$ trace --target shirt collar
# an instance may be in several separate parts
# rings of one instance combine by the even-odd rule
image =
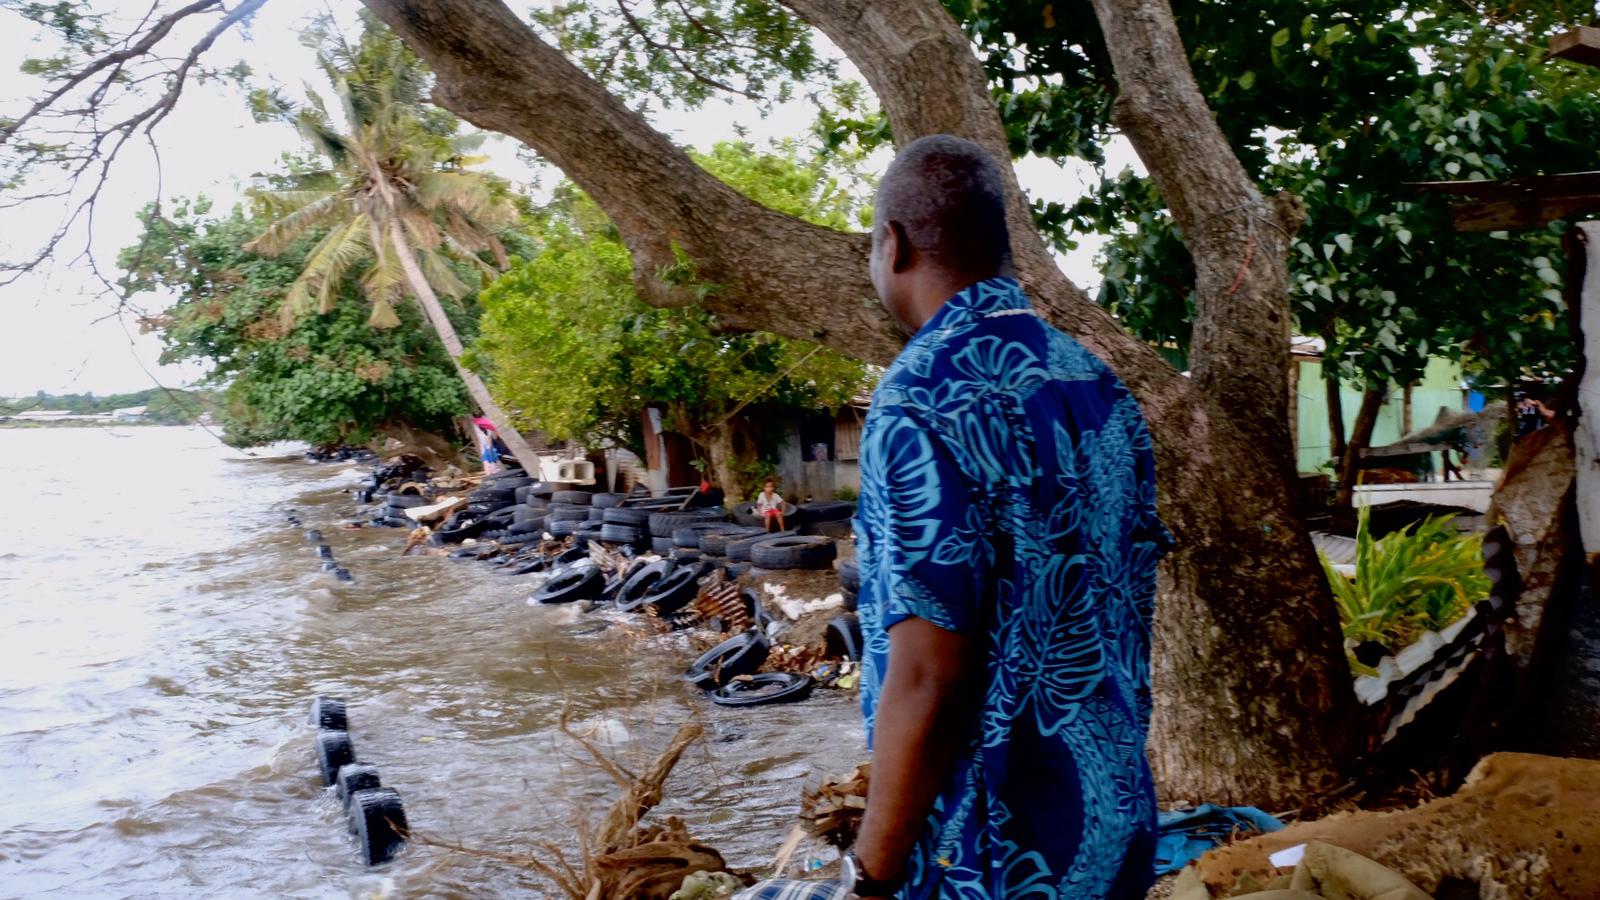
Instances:
[[[978,281],[950,297],[910,340],[914,343],[929,335],[954,325],[984,317],[998,311],[1030,309],[1031,303],[1015,278],[1004,276]]]

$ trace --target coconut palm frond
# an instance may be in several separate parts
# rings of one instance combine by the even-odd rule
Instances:
[[[426,279],[438,294],[457,300],[471,290],[460,278],[441,254],[431,251],[417,252],[418,261]]]
[[[337,130],[330,122],[325,111],[320,105],[315,109],[302,109],[295,119],[296,128],[316,152],[332,161],[336,167],[345,165],[350,155],[350,138]]]
[[[407,290],[406,275],[395,254],[380,245],[380,251],[375,261],[362,280],[362,289],[364,294],[373,304],[384,303],[392,303],[404,296]]]
[[[326,313],[331,311],[337,299],[337,291],[348,271],[370,256],[371,250],[369,239],[368,216],[361,214],[352,219],[344,229],[340,239],[326,248],[326,253],[314,262],[321,273],[317,293],[319,312]]]
[[[372,310],[368,322],[369,326],[381,330],[388,330],[398,327],[402,324],[391,303],[385,299],[373,303]]]
[[[399,217],[399,221],[411,245],[421,251],[435,251],[442,245],[443,236],[438,228],[429,217],[417,210],[404,210]]]
[[[419,206],[429,210],[437,210],[443,208],[456,209],[470,215],[491,207],[494,201],[482,177],[473,173],[441,171],[432,171],[419,179],[416,189]]]
[[[245,245],[244,249],[268,256],[274,256],[284,251],[290,244],[310,231],[335,219],[346,211],[338,193],[333,191],[259,191],[252,194],[257,211],[274,220],[261,234]]]
[[[292,284],[278,307],[278,313],[281,330],[285,333],[292,331],[299,319],[309,313],[311,306],[311,299],[307,289],[305,272]]]

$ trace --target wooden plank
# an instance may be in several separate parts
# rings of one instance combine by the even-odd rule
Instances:
[[[1600,28],[1589,26],[1583,26],[1550,38],[1548,53],[1544,59],[1562,59],[1584,65],[1600,67]]]
[[[1452,224],[1455,230],[1465,232],[1515,231],[1537,228],[1558,220],[1588,217],[1600,213],[1600,195],[1587,195],[1457,203],[1451,205]]]

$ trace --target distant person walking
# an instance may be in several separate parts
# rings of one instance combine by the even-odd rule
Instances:
[[[864,427],[857,529],[863,656],[862,702],[873,766],[865,815],[839,883],[766,882],[739,895],[744,898],[1024,898],[1082,900],[1143,898],[1153,878],[1156,814],[1153,783],[1145,752],[1151,706],[1149,655],[1156,567],[1169,539],[1156,514],[1152,443],[1138,405],[1117,377],[1079,343],[1041,321],[1012,273],[1003,184],[998,168],[976,144],[946,135],[915,140],[900,152],[878,187],[870,275],[885,308],[913,337],[879,383]]]
[[[497,430],[492,421],[482,416],[473,418],[475,436],[479,449],[485,475],[496,474],[500,469],[500,453],[496,443]]]
[[[774,524],[778,531],[786,530],[785,519],[783,511],[785,500],[776,490],[776,483],[774,479],[768,478],[764,483],[763,489],[756,499],[753,511],[762,516],[764,525],[769,533],[774,531]]]

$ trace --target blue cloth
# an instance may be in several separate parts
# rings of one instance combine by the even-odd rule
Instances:
[[[911,616],[978,638],[984,660],[981,710],[910,859],[904,898],[1142,898],[1151,880],[1157,810],[1145,749],[1150,711],[1149,650],[1156,566],[1170,540],[1156,515],[1152,446],[1139,406],[1120,381],[1082,345],[1038,319],[1016,281],[1004,278],[979,282],[956,295],[916,334],[880,382],[867,417],[861,452],[862,485],[856,522],[861,579],[860,612],[865,640],[862,699],[870,743],[888,658],[890,627]]]
[[[1240,831],[1268,833],[1280,830],[1284,827],[1280,820],[1255,807],[1223,807],[1210,804],[1204,804],[1192,810],[1165,812],[1158,816],[1158,835],[1155,874],[1162,875],[1177,871]]]

